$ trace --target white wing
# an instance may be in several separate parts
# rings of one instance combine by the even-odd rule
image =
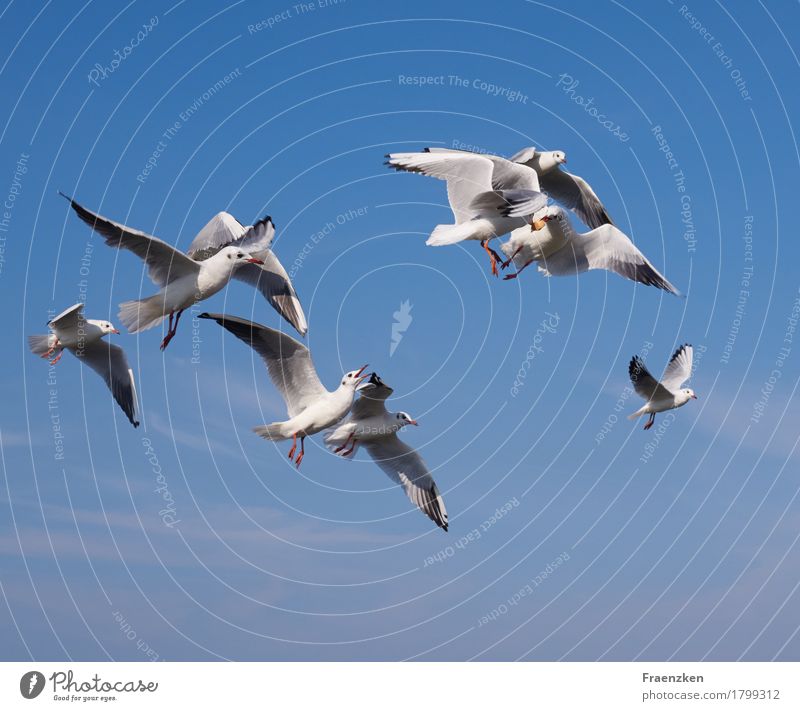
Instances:
[[[81,322],[86,321],[82,313],[84,305],[82,302],[75,304],[56,316],[47,323],[55,331],[68,332],[78,327]]]
[[[150,277],[158,286],[163,287],[175,280],[188,275],[196,275],[199,271],[199,264],[186,255],[159,239],[101,216],[85,208],[65,195],[72,207],[80,218],[105,238],[106,245],[129,250],[144,260],[148,267]]]
[[[133,373],[122,348],[101,340],[93,342],[83,349],[73,349],[73,353],[82,361],[100,375],[105,381],[116,401],[135,428],[140,424],[136,418],[137,410],[137,398]]]
[[[660,288],[676,295],[680,295],[679,291],[662,275],[655,268],[625,234],[613,225],[605,225],[581,235],[571,230],[570,240],[565,246],[542,261],[540,270],[547,274],[556,275],[574,274],[594,269],[602,269],[614,272],[631,280]]]
[[[226,246],[237,246],[251,254],[270,249],[275,233],[275,229],[272,219],[268,216],[251,226],[244,226],[230,214],[226,212],[221,212],[216,215],[201,229],[188,248],[187,253],[193,259],[201,261],[213,255]]]
[[[589,184],[582,178],[557,168],[540,175],[539,179],[542,189],[554,199],[575,212],[586,225],[593,229],[600,227],[605,224],[614,224],[601,202]]]
[[[629,364],[629,376],[636,392],[643,398],[648,401],[655,400],[671,400],[674,396],[667,390],[650,374],[643,362],[638,356],[634,356]]]
[[[308,329],[307,321],[302,306],[286,271],[272,250],[263,252],[253,251],[249,253],[263,261],[263,265],[249,264],[241,265],[235,270],[233,275],[235,279],[248,283],[257,288],[267,300],[301,335],[305,336]]]
[[[466,155],[479,156],[491,161],[493,165],[492,180],[492,186],[494,190],[503,190],[520,189],[541,192],[539,177],[533,168],[500,156],[446,148],[431,147],[424,150],[433,153],[452,153]]]
[[[402,486],[410,500],[416,505],[435,523],[447,532],[448,526],[448,517],[442,497],[425,463],[418,452],[400,440],[396,435],[393,434],[376,441],[366,441],[362,443],[378,466],[394,481]]]
[[[668,390],[674,392],[680,389],[683,384],[690,378],[693,358],[693,347],[689,344],[684,344],[677,349],[670,360],[666,368],[661,381],[663,386]]]
[[[319,379],[307,348],[301,343],[281,332],[241,318],[220,314],[203,313],[198,317],[213,320],[253,348],[262,358],[266,365],[270,378],[285,400],[290,418],[302,412],[308,405],[327,393]]]
[[[448,199],[458,225],[476,216],[471,203],[482,193],[492,190],[493,162],[483,155],[450,151],[429,151],[412,153],[396,153],[387,155],[387,164],[397,170],[419,173],[447,181]]]

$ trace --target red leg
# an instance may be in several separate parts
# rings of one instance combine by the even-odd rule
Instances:
[[[59,353],[50,363],[51,366],[55,365],[62,357],[63,355],[63,348]]]
[[[353,443],[347,451],[343,452],[341,456],[346,458],[353,454],[357,441],[353,438]]]
[[[649,430],[653,425],[655,420],[655,413],[651,413],[648,421],[645,425],[643,429],[645,430]]]
[[[354,437],[353,433],[351,432],[348,436],[347,440],[333,451],[337,454],[348,447],[348,446],[353,439]]]
[[[301,448],[300,452],[295,460],[296,466],[299,470],[300,463],[302,462],[304,455],[304,444],[305,436],[301,436]]]
[[[508,268],[517,254],[521,251],[523,247],[519,246],[513,253],[509,258],[509,259],[501,263],[501,268],[504,269]]]
[[[516,273],[511,274],[507,274],[504,276],[504,280],[508,280],[517,278],[521,274],[523,270],[536,260],[530,260],[523,265]]]
[[[291,460],[293,459],[295,454],[297,442],[297,433],[293,433],[293,444],[288,454],[288,458]]]
[[[175,318],[174,325],[172,320],[174,312],[170,312],[169,330],[160,347],[163,352],[174,336],[175,336],[180,318],[184,310],[179,310]]]
[[[480,244],[487,253],[489,255],[491,267],[491,272],[494,276],[498,276],[497,263],[497,259],[496,252],[489,247],[486,240],[482,240]]]

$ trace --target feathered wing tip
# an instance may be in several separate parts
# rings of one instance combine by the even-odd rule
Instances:
[[[33,335],[28,337],[28,344],[31,351],[37,356],[44,357],[50,350],[52,345],[51,334],[47,334],[45,335]]]
[[[264,439],[271,441],[280,441],[288,439],[291,435],[286,435],[284,432],[284,423],[280,422],[267,425],[261,425],[253,428],[253,430],[256,434]]]
[[[121,303],[118,315],[122,323],[129,332],[134,333],[152,328],[162,322],[165,317],[163,310],[163,297],[160,293],[144,299],[129,301]]]

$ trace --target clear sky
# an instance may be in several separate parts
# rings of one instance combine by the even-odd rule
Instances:
[[[798,400],[800,366],[798,242],[793,218],[799,174],[797,5],[777,2],[418,2],[204,3],[9,3],[3,10],[0,256],[6,335],[2,340],[2,483],[0,487],[0,626],[3,659],[491,660],[796,659],[800,656]],[[270,213],[278,228],[274,249],[291,273],[309,319],[308,342],[324,384],[367,362],[396,390],[392,403],[421,421],[401,436],[422,452],[446,500],[450,533],[434,527],[370,461],[340,462],[312,440],[299,474],[286,459],[287,445],[262,442],[250,427],[284,417],[283,404],[251,351],[212,322],[185,319],[166,354],[159,353],[160,329],[111,337],[126,349],[137,376],[143,425],[134,431],[96,376],[67,354],[53,371],[27,351],[25,335],[43,332],[49,316],[84,298],[88,317],[116,319],[118,302],[155,292],[137,257],[106,248],[57,195],[59,188],[101,212],[185,248],[210,216],[225,208],[246,223]],[[589,179],[616,221],[687,298],[681,299],[603,272],[548,280],[531,269],[515,283],[491,279],[480,246],[425,247],[426,234],[451,219],[442,182],[386,170],[383,154],[428,145],[469,146],[508,155],[527,145],[566,151],[569,169]],[[638,352],[657,375],[680,343],[695,344],[694,400],[647,431],[624,418],[642,403],[628,391],[627,362]],[[281,328],[280,317],[249,287],[236,282],[197,310],[224,311]],[[409,301],[411,321],[391,356],[393,314]]]

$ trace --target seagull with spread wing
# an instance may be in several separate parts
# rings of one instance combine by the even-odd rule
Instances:
[[[354,404],[348,417],[325,435],[325,443],[332,451],[346,458],[353,456],[360,445],[364,446],[377,465],[396,483],[402,486],[409,499],[438,526],[448,531],[448,517],[442,497],[424,461],[417,451],[398,438],[397,433],[405,426],[418,424],[407,412],[389,413],[384,403],[394,390],[385,384],[374,372],[369,380],[360,387],[360,397]]]
[[[202,313],[199,318],[213,320],[251,347],[264,361],[270,378],[286,402],[289,420],[254,427],[254,431],[263,438],[272,441],[292,439],[293,443],[288,455],[290,460],[295,458],[298,437],[300,440],[300,449],[294,463],[299,467],[304,455],[304,442],[305,438],[329,428],[338,423],[349,412],[359,386],[367,376],[362,374],[367,366],[363,366],[358,370],[344,373],[336,389],[329,391],[323,386],[318,376],[307,347],[284,333],[238,317],[221,314]]]
[[[446,181],[448,199],[456,224],[437,225],[425,244],[433,246],[451,245],[466,240],[478,240],[489,256],[492,273],[498,275],[496,264],[502,259],[489,245],[489,241],[529,222],[525,217],[545,207],[548,198],[539,191],[538,177],[533,169],[490,155],[442,149],[428,148],[421,152],[388,154],[386,164],[399,171],[419,173]],[[508,212],[513,204],[513,214]]]
[[[683,406],[691,399],[698,399],[692,389],[680,387],[691,377],[693,354],[693,347],[689,344],[684,344],[675,351],[666,368],[660,382],[652,376],[638,356],[633,357],[629,365],[629,375],[636,392],[647,401],[643,407],[627,417],[632,420],[649,413],[649,418],[644,427],[645,431],[653,426],[656,413],[662,412]]]
[[[186,254],[157,238],[94,213],[65,195],[78,216],[105,238],[106,245],[131,251],[143,260],[148,267],[150,279],[161,289],[158,293],[145,299],[128,301],[120,304],[119,319],[129,331],[134,333],[154,327],[169,317],[168,331],[161,344],[161,350],[165,349],[176,333],[181,314],[189,307],[212,296],[225,287],[241,268],[249,269],[252,265],[266,266],[266,277],[246,271],[241,277],[244,281],[256,285],[275,308],[290,320],[299,305],[290,284],[284,291],[274,285],[281,280],[281,275],[272,273],[270,266],[278,262],[272,254],[265,255],[274,233],[270,219],[246,229],[242,236],[225,243],[224,231],[207,225],[194,241],[192,252],[197,258]],[[252,254],[250,250],[266,256],[268,261]],[[305,317],[296,322],[305,329]]]
[[[78,302],[47,322],[52,332],[45,335],[33,335],[28,338],[29,346],[33,353],[45,359],[55,356],[51,362],[53,366],[61,359],[64,350],[68,350],[82,362],[91,368],[103,378],[116,401],[134,427],[138,427],[139,423],[136,418],[137,400],[133,373],[122,348],[102,340],[106,334],[120,334],[110,322],[102,320],[86,319],[83,314],[83,304]]]
[[[613,225],[607,224],[585,233],[576,233],[564,209],[552,204],[538,214],[537,225],[542,225],[540,229],[520,228],[511,233],[510,239],[500,247],[508,259],[501,265],[504,269],[513,262],[517,269],[516,273],[506,274],[505,279],[514,279],[530,264],[537,262],[539,270],[547,276],[573,275],[590,270],[601,269],[613,272],[634,281],[659,288],[676,295],[681,294],[649,261],[625,234]]]

